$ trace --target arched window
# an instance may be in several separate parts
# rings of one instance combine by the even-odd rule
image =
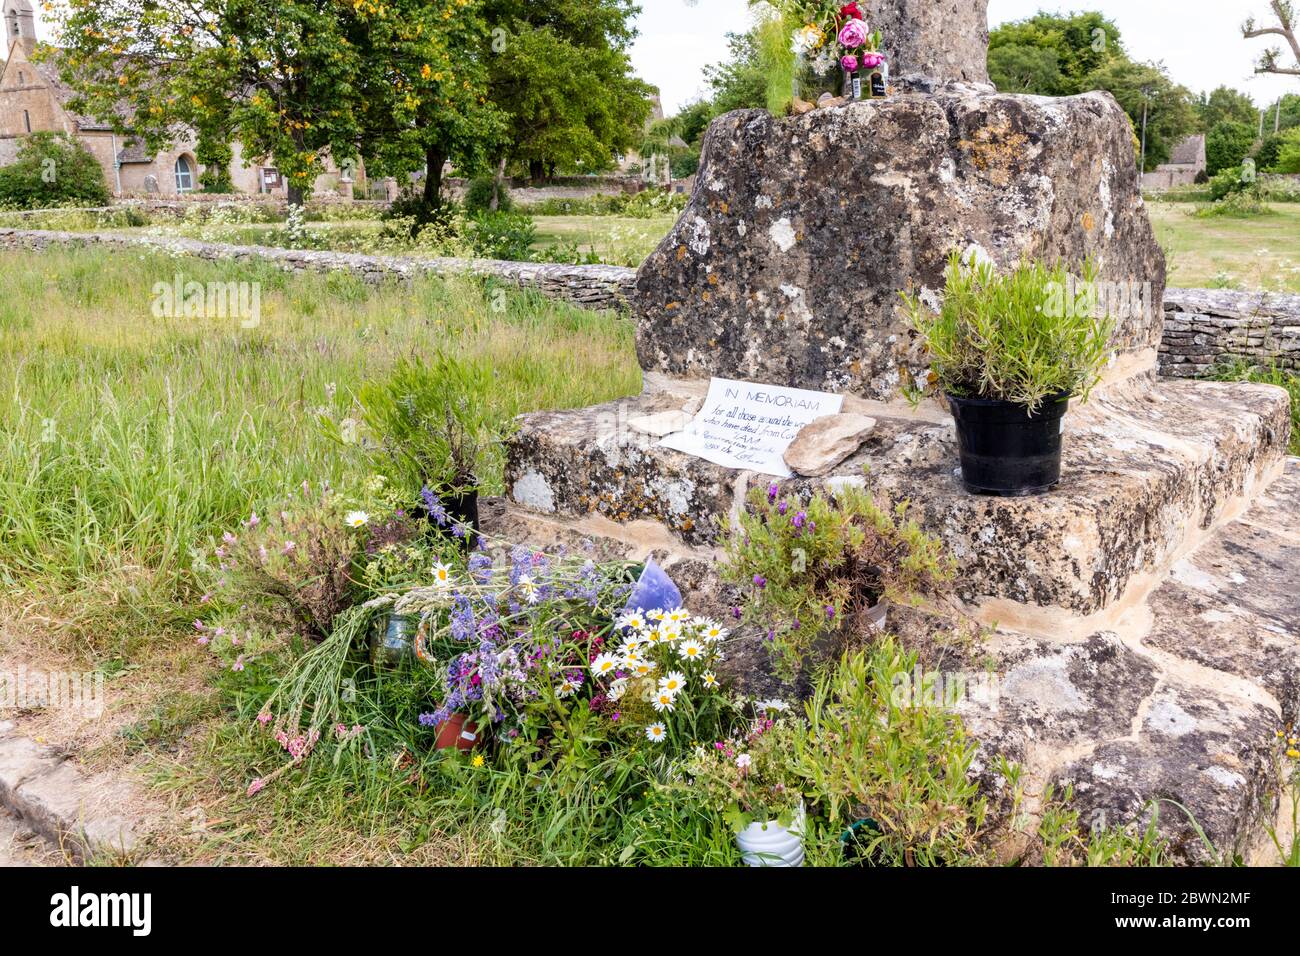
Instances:
[[[193,167],[187,157],[183,155],[178,157],[175,163],[175,173],[176,191],[180,193],[192,191],[194,187]]]

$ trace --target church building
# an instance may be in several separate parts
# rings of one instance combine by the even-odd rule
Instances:
[[[196,160],[194,136],[180,137],[163,152],[149,155],[142,144],[116,133],[108,124],[93,118],[74,114],[66,108],[74,93],[59,77],[57,66],[46,59],[36,63],[33,57],[37,42],[35,18],[31,0],[3,0],[3,17],[8,56],[0,72],[0,166],[14,162],[22,136],[39,131],[67,132],[81,142],[101,164],[109,191],[116,197],[133,196],[177,197],[198,189],[201,167]],[[287,197],[287,185],[276,169],[254,158],[245,159],[240,142],[232,143],[234,155],[230,172],[236,192]],[[352,180],[326,159],[326,170],[317,180],[313,195],[352,199]]]

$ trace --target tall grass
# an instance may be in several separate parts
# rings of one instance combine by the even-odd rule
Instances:
[[[138,254],[99,250],[53,250],[0,255],[0,565],[0,582],[14,587],[38,580],[57,589],[90,587],[123,569],[142,569],[172,589],[182,589],[192,548],[263,501],[304,480],[346,482],[364,467],[355,451],[328,440],[318,424],[322,412],[339,418],[357,414],[351,396],[363,380],[383,373],[399,355],[424,353],[440,345],[493,371],[492,406],[504,419],[527,410],[585,405],[632,393],[640,386],[630,324],[618,315],[592,313],[529,294],[434,278],[372,286],[349,274],[292,275],[261,264],[212,263],[151,252]],[[155,318],[151,311],[154,282],[172,282],[178,273],[187,281],[256,282],[261,286],[261,325],[245,330],[236,318]],[[499,487],[499,469],[484,478]]]

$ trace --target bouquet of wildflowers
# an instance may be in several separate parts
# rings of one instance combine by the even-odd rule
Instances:
[[[516,733],[531,709],[573,696],[585,687],[584,676],[589,657],[599,652],[612,623],[614,610],[630,591],[628,563],[599,564],[582,556],[554,555],[518,546],[511,551],[508,564],[497,564],[486,551],[474,551],[463,565],[439,562],[430,569],[434,584],[399,599],[396,611],[421,613],[416,642],[416,658],[435,670],[441,694],[434,709],[420,716],[421,724],[435,728],[454,713],[466,713],[493,725],[506,724]]]
[[[793,29],[790,39],[790,50],[798,58],[810,62],[816,75],[827,75],[837,67],[850,72],[873,68],[883,62],[883,56],[879,53],[882,37],[879,31],[869,31],[861,5],[855,1],[843,5],[836,0],[761,0],[753,5],[763,13],[774,13]]]

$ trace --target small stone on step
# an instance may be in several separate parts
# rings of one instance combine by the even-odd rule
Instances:
[[[656,437],[662,437],[679,432],[686,428],[692,420],[692,416],[684,411],[672,410],[650,415],[632,418],[628,420],[629,427],[636,431]]]
[[[807,477],[817,477],[825,475],[858,450],[876,424],[875,418],[857,414],[848,413],[821,417],[802,428],[784,454],[784,461],[794,472]]]

